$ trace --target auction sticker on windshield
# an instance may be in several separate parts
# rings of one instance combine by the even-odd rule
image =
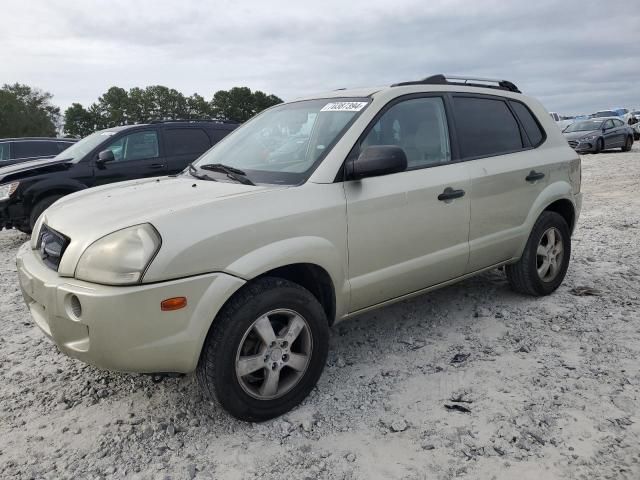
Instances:
[[[367,102],[333,102],[325,105],[320,111],[359,111],[363,109],[367,104]]]

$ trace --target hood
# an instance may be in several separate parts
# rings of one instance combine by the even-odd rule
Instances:
[[[563,132],[563,134],[567,140],[578,140],[586,136],[595,135],[599,135],[602,133],[598,130],[595,130],[591,131],[587,131],[567,132]]]
[[[131,226],[143,223],[154,223],[170,216],[178,215],[182,212],[202,209],[204,219],[224,210],[224,204],[234,198],[262,194],[266,192],[286,188],[281,186],[250,186],[234,183],[199,180],[192,177],[181,176],[177,177],[162,177],[129,181],[81,191],[62,198],[48,209],[44,215],[44,223],[71,239],[64,256],[59,270],[62,275],[73,274],[72,267],[86,247],[98,239],[112,232]]]
[[[6,183],[10,181],[19,180],[28,177],[45,173],[64,170],[69,168],[72,164],[71,159],[57,159],[52,158],[48,159],[40,159],[17,163],[6,166],[0,166],[0,183]]]

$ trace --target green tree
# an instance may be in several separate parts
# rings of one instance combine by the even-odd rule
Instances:
[[[106,125],[113,126],[125,125],[129,122],[130,108],[130,101],[128,92],[125,89],[117,87],[110,87],[97,101],[101,115]]]
[[[66,135],[81,138],[93,132],[96,128],[94,116],[79,103],[74,103],[69,107],[67,108],[64,114],[64,131]]]
[[[0,137],[43,136],[55,136],[60,116],[60,109],[51,103],[52,94],[17,83],[12,85],[5,84],[0,90]]]
[[[228,91],[222,90],[218,91],[214,94],[212,102],[212,109],[215,117],[243,122],[247,120],[266,108],[283,102],[281,99],[274,95],[268,95],[260,91],[253,92],[247,87],[234,87]]]
[[[205,119],[213,117],[213,111],[212,106],[205,98],[195,92],[192,96],[186,98],[186,106],[187,110],[185,119]]]
[[[227,91],[222,90],[215,93],[211,102],[206,101],[202,96],[196,93],[187,97],[177,90],[158,85],[141,88],[135,87],[127,90],[117,87],[111,87],[94,103],[87,108],[75,103],[65,111],[64,129],[67,134],[78,136],[84,136],[96,130],[127,124],[146,123],[155,120],[205,119],[210,118],[228,119],[243,122],[266,108],[282,102],[277,96],[258,91],[252,92],[248,87],[235,87]]]

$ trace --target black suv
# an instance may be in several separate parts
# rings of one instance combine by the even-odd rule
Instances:
[[[83,189],[110,183],[146,177],[160,176],[178,173],[239,125],[235,122],[225,121],[159,121],[148,124],[116,127],[93,133],[51,159],[24,163],[0,168],[0,229],[14,227],[26,233],[30,233],[37,219],[43,211],[61,197]]]
[[[27,161],[54,157],[75,143],[77,139],[67,138],[27,137],[21,138],[8,138],[0,139],[0,168],[9,165]]]

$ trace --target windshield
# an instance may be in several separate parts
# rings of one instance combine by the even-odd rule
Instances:
[[[63,160],[61,159],[79,160],[81,159],[101,143],[116,133],[115,131],[103,130],[94,133],[82,139],[54,157],[54,159]]]
[[[197,167],[214,164],[223,164],[242,171],[253,183],[265,183],[295,185],[304,182],[331,149],[354,120],[368,105],[369,99],[358,98],[356,99],[323,99],[303,101],[280,105],[272,108],[259,115],[235,131],[203,155],[194,165]]]
[[[604,122],[601,120],[588,120],[576,122],[568,126],[565,130],[565,132],[590,131],[599,130]]]

